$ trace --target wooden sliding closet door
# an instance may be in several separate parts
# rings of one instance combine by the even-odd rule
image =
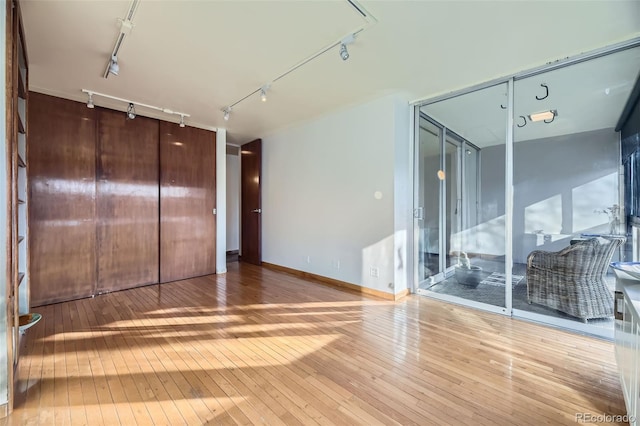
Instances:
[[[31,92],[29,96],[28,113],[30,122],[29,131],[29,215],[30,277],[31,305],[35,306],[86,297],[94,294],[96,280],[95,257],[96,244],[95,221],[95,144],[96,110],[87,108],[85,104]]]
[[[158,121],[139,116],[130,121],[123,112],[100,109],[98,127],[97,192],[98,293],[119,290],[158,282],[159,268],[158,246],[159,242],[159,218]]]
[[[161,225],[160,248],[160,282],[167,282],[215,273],[215,254],[216,224],[213,212],[215,205],[215,132],[188,127],[181,128],[176,123],[160,122],[160,217]]]

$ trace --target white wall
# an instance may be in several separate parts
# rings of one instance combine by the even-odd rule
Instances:
[[[239,250],[240,220],[239,216],[240,212],[240,156],[227,154],[226,159],[227,172],[226,175],[227,182],[226,186],[227,190],[227,218],[226,222],[227,240],[226,238],[227,251]]]
[[[263,139],[263,261],[387,292],[393,293],[396,258],[395,235],[398,231],[406,236],[406,229],[402,230],[404,219],[394,225],[394,184],[397,190],[408,181],[394,180],[394,173],[396,144],[406,147],[399,155],[408,157],[402,163],[408,166],[409,134],[409,110],[406,100],[390,96],[361,105],[338,111],[304,124],[289,128]],[[377,268],[377,277],[371,275],[371,268]],[[405,214],[407,205],[402,205],[401,209]]]

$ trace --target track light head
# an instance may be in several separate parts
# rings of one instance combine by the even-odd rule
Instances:
[[[342,39],[340,43],[340,48],[339,52],[341,57],[343,61],[345,61],[349,59],[349,53],[347,47],[347,45],[354,43],[355,39],[355,34],[349,34],[349,35]]]
[[[341,44],[339,53],[343,61],[345,61],[349,59],[349,52],[348,52],[346,44],[342,43]]]
[[[178,125],[182,128],[186,127],[185,126],[184,119],[184,115],[179,116],[181,117],[180,124]]]
[[[119,66],[117,60],[117,58],[114,54],[111,59],[109,69],[109,73],[110,73],[117,76],[119,73]]]
[[[229,106],[227,109],[226,107],[223,111],[224,114],[223,117],[225,121],[228,121],[230,117],[230,113],[231,109]]]
[[[91,109],[95,108],[94,107],[94,104],[92,96],[93,95],[92,93],[88,93],[88,96],[89,98],[87,102],[87,107]]]
[[[132,120],[136,118],[135,107],[133,103],[129,103],[129,105],[127,111],[127,118]]]
[[[263,88],[261,90],[261,100],[262,102],[266,102],[267,100],[266,90],[267,89]]]

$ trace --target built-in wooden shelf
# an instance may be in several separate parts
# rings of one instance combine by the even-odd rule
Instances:
[[[26,85],[22,74],[23,74],[21,69],[18,73],[18,96],[24,99],[26,99],[27,94],[26,93]]]
[[[22,119],[18,114],[18,127],[19,133],[24,134],[26,133],[25,130],[24,124]]]
[[[19,153],[18,155],[18,166],[22,168],[26,168],[26,164],[24,160],[23,159]]]

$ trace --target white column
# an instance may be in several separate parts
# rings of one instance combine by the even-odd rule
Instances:
[[[216,220],[216,273],[227,273],[226,258],[226,166],[226,129],[218,128],[216,135],[216,207],[217,211]]]

